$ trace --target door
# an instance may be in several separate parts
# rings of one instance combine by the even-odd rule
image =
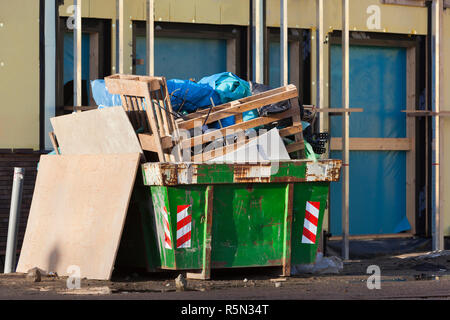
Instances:
[[[390,234],[411,230],[414,218],[415,205],[410,175],[413,162],[411,156],[413,149],[410,124],[402,110],[414,107],[414,103],[408,95],[411,85],[407,75],[412,70],[408,65],[409,49],[404,47],[394,47],[351,45],[350,50],[350,108],[364,108],[363,113],[350,113],[350,188],[349,235]],[[330,107],[342,107],[342,50],[339,44],[330,45]],[[341,217],[342,213],[342,182],[331,184],[330,193],[330,231],[334,236],[341,235],[342,231]],[[329,157],[341,159],[342,116],[330,116],[331,152]]]
[[[192,79],[198,81],[203,77],[218,73],[227,71],[227,41],[222,39],[199,39],[193,38],[157,37],[155,40],[155,75],[164,76],[168,79]],[[146,58],[146,36],[140,35],[136,37],[136,61],[141,62],[136,67],[136,75],[147,75]]]

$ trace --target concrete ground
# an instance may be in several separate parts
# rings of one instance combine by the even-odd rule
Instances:
[[[450,299],[450,251],[443,251],[439,253],[428,253],[422,252],[345,261],[343,269],[339,274],[302,274],[286,278],[280,277],[280,268],[253,268],[218,270],[212,270],[212,280],[207,281],[197,280],[187,280],[184,292],[176,289],[175,279],[181,272],[175,271],[160,273],[144,273],[134,271],[116,270],[111,281],[97,281],[81,279],[81,289],[67,289],[67,278],[52,276],[43,276],[40,282],[35,282],[24,274],[0,275],[0,299],[53,300],[95,299],[110,300],[240,300],[331,300],[380,299],[386,300],[399,299]],[[368,266],[378,266],[380,273],[379,283],[372,272],[368,272]]]

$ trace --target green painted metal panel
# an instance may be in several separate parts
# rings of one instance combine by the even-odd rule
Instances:
[[[212,267],[234,267],[280,265],[282,256],[283,244],[282,224],[285,205],[283,201],[286,187],[284,184],[236,184],[215,186],[213,217],[212,246]]]
[[[323,222],[325,209],[327,204],[329,188],[329,183],[314,182],[316,183],[299,183],[294,185],[294,194],[293,217],[292,229],[291,248],[291,264],[296,264],[311,263],[315,261],[318,245],[322,231]],[[302,238],[307,201],[320,202],[320,206],[317,230],[317,236],[315,244],[308,244],[302,243]]]
[[[205,208],[206,202],[206,186],[195,185],[191,186],[169,187],[168,190],[170,201],[170,221],[173,238],[173,251],[175,256],[177,269],[200,269],[202,265],[202,259],[204,231]],[[177,240],[177,218],[178,206],[185,206],[189,204],[188,213],[192,216],[191,237],[191,246],[188,248],[182,248],[178,249]]]
[[[207,208],[207,188],[213,185],[212,217],[211,264],[212,268],[222,268],[264,266],[283,266],[283,255],[290,252],[291,264],[311,263],[315,261],[328,196],[330,181],[335,181],[336,175],[332,178],[324,176],[311,182],[305,181],[306,162],[285,162],[272,177],[265,182],[244,182],[224,183],[224,181],[235,181],[237,164],[201,164],[198,169],[198,181],[189,185],[150,185],[154,211],[149,214],[156,224],[154,237],[156,241],[155,248],[159,253],[159,260],[151,264],[162,268],[179,270],[194,269],[201,269],[205,261],[204,241],[205,237]],[[302,239],[307,201],[320,203],[316,238],[313,244],[302,243]],[[187,247],[179,248],[177,232],[177,214],[186,208],[185,214],[190,215],[190,242]],[[167,212],[169,237],[171,241],[170,249],[165,244],[164,207]],[[290,234],[286,231],[289,204],[292,200],[292,224]],[[289,187],[293,187],[293,197],[289,199]],[[166,164],[164,169],[168,169],[176,165]],[[155,165],[154,170],[161,168]],[[153,236],[148,232],[147,237]]]

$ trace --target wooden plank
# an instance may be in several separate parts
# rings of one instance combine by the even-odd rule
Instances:
[[[50,140],[56,154],[58,155],[60,154],[57,142],[56,141],[56,137],[54,133],[55,132],[49,132],[49,134]]]
[[[284,137],[296,134],[303,131],[302,126],[301,124],[298,124],[285,128],[279,130],[279,135],[282,137]]]
[[[287,118],[291,117],[296,113],[291,109],[284,112],[276,114],[271,114],[270,116],[264,117],[255,118],[239,124],[232,125],[228,127],[213,131],[213,132],[203,134],[203,135],[190,138],[182,141],[180,146],[183,148],[191,147],[211,141],[217,138],[218,133],[222,134],[224,137],[226,133],[230,134],[232,131],[236,132],[239,130],[245,130],[257,127],[263,125],[267,124]]]
[[[50,119],[58,140],[62,155],[91,154],[110,154],[143,153],[141,146],[134,130],[124,110],[120,107],[112,107],[56,117]]]
[[[143,150],[151,151],[154,152],[158,152],[159,146],[158,148],[158,144],[155,141],[154,136],[150,134],[138,134],[139,139]],[[174,144],[172,140],[172,137],[162,137],[161,140],[161,145],[163,149],[163,150],[167,150],[173,147]]]
[[[90,42],[90,47],[89,68],[90,68],[89,75],[90,80],[94,80],[99,79],[99,34],[98,32],[94,32],[89,34]],[[96,106],[96,104],[93,98],[93,94],[90,94],[89,103],[90,106]]]
[[[422,7],[426,7],[426,1],[424,0],[381,0],[381,3],[387,5],[402,5],[407,6]]]
[[[302,123],[300,113],[300,108],[299,103],[297,98],[294,98],[290,100],[291,104],[291,107],[293,112],[292,119],[293,126],[298,126],[302,127]],[[303,159],[305,156],[305,149],[303,137],[303,130],[300,131],[294,135],[295,139],[295,143],[299,146],[297,150],[295,150],[297,155],[297,159]]]
[[[349,138],[349,150],[370,151],[396,150],[399,151],[410,151],[412,148],[412,140],[409,138]],[[342,150],[342,138],[331,138],[330,143],[330,150]]]
[[[96,106],[64,106],[64,108],[63,109],[67,111],[75,111],[73,112],[84,111],[93,110],[99,108]]]
[[[147,91],[145,98],[148,105],[148,108],[146,108],[147,119],[149,124],[150,124],[151,129],[157,149],[158,157],[161,162],[165,162],[166,160],[163,148],[162,147],[162,143],[160,131],[158,127],[157,119],[155,117],[155,108],[151,94]]]
[[[256,100],[254,99],[259,99],[266,98],[273,95],[287,91],[287,87],[280,87],[260,93],[251,96],[236,100],[220,105],[213,107],[211,111],[212,112],[220,111],[237,104],[244,104]],[[205,115],[209,113],[209,108],[205,109],[199,110],[194,113],[186,115],[184,119],[190,120],[198,117],[198,115]],[[180,118],[177,122],[184,122]]]
[[[411,139],[411,149],[406,154],[406,215],[411,226],[411,231],[414,235],[416,232],[416,142],[416,118],[408,117],[406,119],[406,134],[407,138]],[[416,76],[416,47],[411,47],[406,50],[406,63],[407,83],[406,87],[407,101],[407,109],[411,111],[416,109],[416,83],[417,85]]]
[[[407,117],[426,117],[441,116],[443,117],[450,116],[450,111],[443,111],[437,112],[425,110],[402,110],[400,111],[406,113]]]
[[[140,76],[118,75],[113,75],[111,76],[105,77],[105,85],[110,94],[114,94],[131,95],[129,96],[145,97],[149,90],[154,91],[159,90],[161,86],[160,84],[161,78],[157,77]]]
[[[329,115],[341,115],[344,113],[349,112],[347,113],[358,112],[362,112],[365,110],[362,108],[316,108],[311,110],[322,113],[329,113]]]
[[[411,238],[415,236],[412,233],[408,232],[408,233],[388,234],[382,234],[362,235],[350,235],[349,238],[351,240],[357,240],[384,239]],[[342,240],[342,236],[333,236],[328,239],[332,241],[338,240]]]
[[[223,108],[218,111],[211,112],[210,114],[198,114],[198,117],[177,123],[180,129],[191,129],[196,126],[195,122],[201,125],[206,122],[206,124],[231,116],[234,116],[244,112],[282,101],[287,100],[294,98],[297,98],[298,94],[296,87],[291,85],[286,87],[286,91],[267,96],[261,97],[257,95],[251,97],[255,98],[241,104],[238,99],[234,104],[226,108]]]
[[[138,167],[140,154],[134,154],[96,155],[78,155],[42,156],[25,235],[17,269],[18,273],[24,273],[37,266],[43,270],[57,272],[59,276],[68,276],[68,266],[75,265],[80,268],[82,278],[105,280],[109,280],[112,272]]]

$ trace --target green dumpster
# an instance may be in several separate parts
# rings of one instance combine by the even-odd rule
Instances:
[[[290,276],[290,265],[314,262],[321,232],[324,213],[327,203],[330,182],[339,180],[341,164],[341,160],[322,160],[317,162],[306,160],[291,160],[278,162],[266,162],[250,164],[228,163],[145,163],[142,167],[144,183],[151,192],[153,228],[148,228],[146,237],[155,247],[148,252],[154,251],[158,254],[148,254],[147,261],[151,268],[178,270],[200,270],[196,273],[187,273],[190,278],[209,278],[211,268],[222,268],[262,266],[281,266],[285,276]]]

